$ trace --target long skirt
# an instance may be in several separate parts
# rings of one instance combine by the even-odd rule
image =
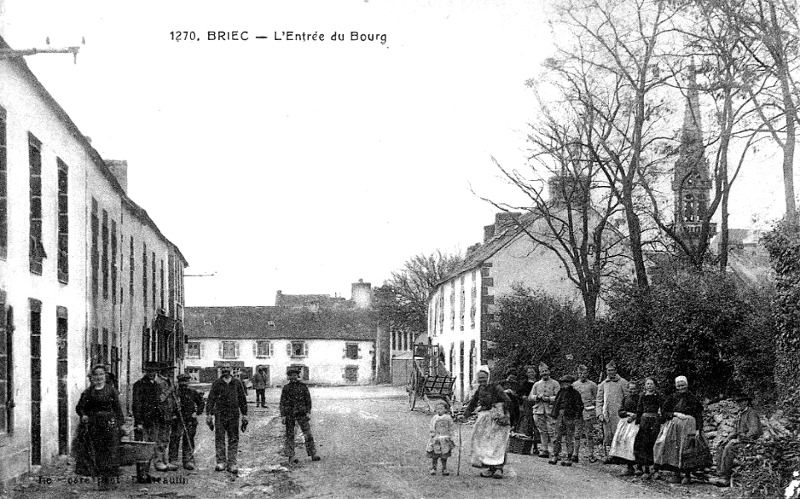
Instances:
[[[74,446],[75,462],[75,473],[86,476],[119,476],[119,451],[120,431],[112,412],[97,412],[89,416],[89,423],[79,423],[78,431]]]
[[[703,436],[696,429],[695,420],[692,416],[677,414],[672,419],[662,426],[655,443],[653,451],[655,464],[659,464],[662,468],[680,471],[691,471],[711,466],[711,457],[707,442]]]
[[[650,465],[654,463],[653,449],[660,430],[659,420],[658,415],[649,413],[644,413],[640,419],[639,430],[634,446],[634,455],[638,464],[646,465]]]
[[[499,425],[496,421],[497,413],[494,409],[480,412],[476,421],[470,444],[471,452],[471,459],[470,464],[475,467],[499,467],[505,464],[506,454],[510,432],[510,426],[506,425]]]
[[[538,429],[535,424],[534,417],[532,412],[534,403],[525,396],[521,405],[520,418],[516,426],[516,432],[520,433],[532,438],[535,445],[541,442],[541,441]]]

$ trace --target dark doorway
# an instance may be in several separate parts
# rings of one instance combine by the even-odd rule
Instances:
[[[30,349],[31,381],[31,465],[41,465],[41,302],[30,298]]]
[[[68,428],[69,414],[68,387],[68,333],[67,310],[62,307],[58,307],[57,312],[57,360],[58,398],[57,402],[58,412],[58,449],[59,455],[68,455],[69,430]]]

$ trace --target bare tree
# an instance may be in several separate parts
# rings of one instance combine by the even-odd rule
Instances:
[[[518,227],[535,245],[547,248],[559,259],[566,272],[566,276],[580,291],[588,324],[594,324],[600,294],[606,279],[615,275],[620,262],[628,257],[623,243],[627,236],[615,226],[615,222],[620,222],[623,212],[618,198],[613,192],[595,158],[590,153],[586,144],[596,144],[595,114],[576,95],[576,86],[587,88],[590,84],[586,74],[572,74],[563,72],[557,82],[563,98],[549,106],[540,97],[541,117],[538,123],[531,125],[532,130],[528,138],[531,147],[530,168],[525,174],[505,168],[493,159],[505,178],[525,196],[526,204],[519,206],[482,198],[503,211],[525,213],[515,220]]]
[[[784,195],[786,208],[786,218],[793,223],[797,223],[797,213],[793,171],[798,121],[798,103],[800,99],[800,91],[794,77],[798,70],[798,46],[800,42],[800,27],[796,16],[797,4],[795,0],[738,0],[731,11],[732,23],[749,42],[743,45],[757,62],[760,70],[760,76],[766,81],[758,85],[764,88],[774,88],[774,92],[759,96],[753,95],[759,117],[772,138],[782,150],[783,158]]]
[[[456,269],[463,261],[463,256],[448,254],[438,250],[429,254],[419,254],[406,261],[402,269],[395,271],[380,290],[377,308],[382,321],[397,331],[423,332],[427,330],[427,305],[428,295],[435,285]]]
[[[641,196],[641,181],[660,160],[656,147],[663,138],[660,127],[667,107],[660,91],[670,76],[661,73],[659,63],[670,55],[669,48],[674,46],[675,31],[672,23],[677,11],[658,0],[563,0],[556,3],[557,25],[572,35],[570,44],[559,48],[559,65],[591,68],[595,80],[605,80],[607,89],[600,95],[588,94],[579,96],[595,114],[595,124],[599,125],[597,144],[590,144],[589,151],[602,170],[624,210],[630,251],[638,287],[646,291],[649,287],[643,252],[641,206],[638,201]]]

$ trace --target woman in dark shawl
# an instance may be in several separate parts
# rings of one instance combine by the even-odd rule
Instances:
[[[121,407],[117,390],[107,382],[107,374],[104,365],[95,365],[91,372],[91,386],[83,391],[76,407],[76,411],[80,418],[76,454],[76,474],[98,477],[101,487],[107,487],[115,481],[111,478],[119,475],[119,460],[118,451],[124,417]]]
[[[464,416],[468,418],[474,410],[479,412],[470,444],[471,450],[471,466],[489,469],[480,475],[499,479],[503,477],[503,467],[505,463],[508,440],[510,433],[510,420],[508,409],[511,400],[498,383],[489,383],[489,371],[487,367],[482,367],[477,374],[478,387],[466,408]]]
[[[644,468],[644,479],[651,479],[650,466],[654,464],[653,448],[660,429],[660,422],[659,411],[663,400],[656,390],[656,384],[654,378],[645,378],[644,391],[639,398],[636,410],[636,424],[640,426],[634,446],[634,453],[639,469]]]

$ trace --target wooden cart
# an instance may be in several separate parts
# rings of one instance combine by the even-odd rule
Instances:
[[[432,401],[439,399],[445,400],[449,407],[452,401],[453,389],[455,378],[447,374],[443,374],[443,365],[440,366],[438,345],[415,345],[413,363],[413,368],[410,373],[406,389],[408,393],[410,410],[414,410],[418,399],[424,400],[429,408]]]

